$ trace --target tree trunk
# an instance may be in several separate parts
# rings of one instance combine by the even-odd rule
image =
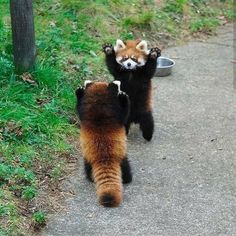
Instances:
[[[34,30],[33,7],[32,0],[10,0],[11,21],[12,27],[13,47],[14,61],[16,72],[19,73],[25,72],[33,69],[35,64],[36,55],[35,36]]]

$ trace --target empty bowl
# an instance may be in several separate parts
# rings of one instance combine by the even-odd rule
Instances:
[[[157,60],[157,66],[155,76],[162,77],[170,75],[172,72],[172,68],[175,64],[176,63],[172,60],[166,57],[159,57]]]

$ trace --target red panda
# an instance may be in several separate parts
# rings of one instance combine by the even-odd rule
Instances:
[[[130,113],[128,120],[126,124],[126,133],[128,134],[131,123],[139,123],[142,134],[145,139],[151,141],[154,129],[154,122],[152,114],[152,106],[151,102],[152,96],[151,91],[152,93],[151,79],[154,75],[156,70],[157,64],[157,59],[161,54],[160,49],[156,47],[149,50],[148,51],[147,42],[143,40],[129,40],[125,42],[119,39],[118,39],[114,47],[110,44],[103,44],[103,51],[105,52],[106,60],[106,64],[110,72],[114,77],[114,79],[121,82],[121,90],[127,93],[130,99],[131,104]]]
[[[99,202],[106,207],[116,207],[122,202],[123,196],[122,183],[129,183],[132,179],[131,169],[126,154],[126,139],[125,126],[129,112],[129,100],[127,95],[120,91],[120,81],[114,81],[113,83],[85,81],[84,87],[81,87],[76,90],[77,103],[76,108],[81,122],[80,137],[80,142],[84,160],[85,173],[88,180],[96,182],[96,191]]]

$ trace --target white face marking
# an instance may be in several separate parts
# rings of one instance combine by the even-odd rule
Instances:
[[[85,80],[84,85],[85,89],[87,85],[93,82],[90,80]]]
[[[112,82],[118,86],[118,93],[122,92],[121,91],[120,88],[121,82],[117,80],[116,80]]]
[[[122,62],[122,57],[117,57],[116,59],[117,63],[124,67],[125,69],[129,69],[131,70],[137,68],[135,67],[140,67],[145,65],[146,61],[142,58],[140,58],[138,59],[138,63],[133,60],[129,58],[128,59],[124,61],[124,59]]]
[[[123,66],[127,69],[131,69],[131,70],[136,68],[137,64],[136,62],[131,59],[128,59],[122,62]]]
[[[121,58],[123,57],[119,56],[115,58],[117,59],[116,60],[118,64],[122,65],[121,60],[123,59]]]
[[[138,61],[138,66],[140,67],[145,65],[145,60],[143,58],[139,58]]]

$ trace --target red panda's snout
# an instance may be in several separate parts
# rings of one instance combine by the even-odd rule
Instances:
[[[121,56],[117,56],[116,59],[117,63],[118,63],[124,67],[125,69],[129,69],[132,70],[145,65],[146,61],[144,58],[137,58],[134,56],[129,56],[131,57],[127,56],[123,57]]]

